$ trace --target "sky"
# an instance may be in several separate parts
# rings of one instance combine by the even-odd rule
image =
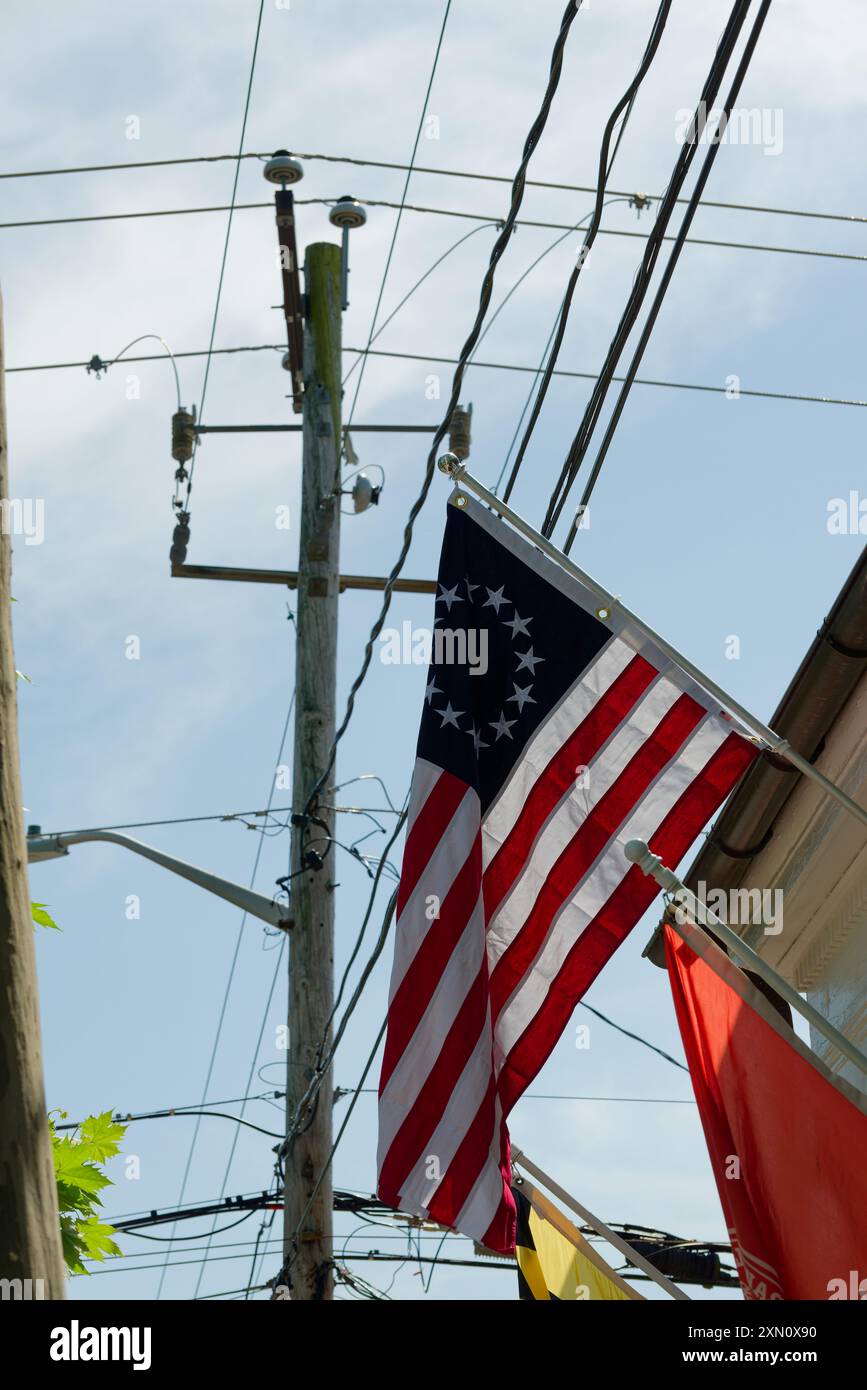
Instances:
[[[42,503],[43,533],[14,536],[14,614],[26,820],[51,831],[286,808],[292,733],[282,742],[294,681],[294,595],[274,586],[172,580],[170,419],[178,401],[169,358],[139,364],[116,362],[99,381],[82,368],[11,372],[7,384],[13,496]],[[828,531],[829,504],[862,486],[864,407],[751,398],[742,389],[863,400],[863,225],[704,206],[692,229],[697,238],[839,253],[860,261],[696,244],[685,248],[644,359],[642,377],[730,389],[728,394],[635,386],[572,556],[761,718],[769,716],[860,551],[861,537]],[[268,1131],[281,1131],[287,965],[280,941],[224,903],[116,846],[89,844],[31,870],[31,889],[63,928],[37,937],[47,1102],[71,1117],[217,1103]],[[441,0],[265,0],[244,149],[264,155],[281,146],[305,156],[297,219],[299,244],[338,239],[323,202],[345,194],[399,205],[405,173],[342,162],[348,158],[407,164],[422,116],[417,165],[511,177],[540,102],[563,4],[452,0],[431,98],[423,103],[445,8]],[[1,29],[17,87],[6,103],[4,173],[237,153],[259,0],[74,6],[8,0]],[[580,1008],[510,1123],[515,1143],[599,1216],[708,1240],[724,1239],[724,1224],[687,1074]],[[114,358],[130,340],[156,333],[178,354],[207,349],[228,221],[223,212],[0,229],[7,367]],[[851,134],[864,124],[867,16],[856,0],[775,0],[740,97],[765,139],[721,147],[705,198],[818,213],[861,214],[867,181]],[[197,460],[191,503],[190,562],[288,569],[297,564],[297,530],[274,524],[281,508],[299,514],[300,435],[207,437]],[[470,328],[495,231],[476,231],[427,278],[377,340],[377,349],[420,357],[367,359],[354,420],[436,426],[450,391],[450,367]],[[179,1117],[130,1123],[104,1205],[108,1218],[267,1189],[277,1140],[224,1119]],[[647,0],[589,0],[571,27],[560,86],[529,172],[531,178],[594,187],[602,127],[639,64],[655,9]],[[279,1223],[261,1236],[257,1215],[223,1236],[232,1219],[184,1222],[178,1244],[123,1237],[124,1257],[69,1283],[73,1299],[231,1296],[279,1269]],[[697,97],[730,5],[676,0],[658,55],[640,91],[608,185],[623,193],[660,194],[678,154],[677,126]],[[3,180],[3,223],[228,205],[236,166],[229,161]],[[338,757],[339,804],[371,809],[387,831],[410,783],[425,671],[374,660]],[[267,205],[234,213],[214,343],[219,348],[282,344],[274,216]],[[356,435],[360,464],[386,476],[380,505],[342,522],[343,570],[384,575],[392,565],[427,456],[423,436]],[[361,1260],[368,1250],[407,1254],[403,1236],[336,1218],[338,1257],[355,1274],[397,1299],[513,1299],[515,1275],[500,1269],[436,1268]],[[202,411],[204,357],[178,358],[181,400],[209,423],[291,422],[280,350],[214,356]],[[600,235],[579,282],[559,365],[575,372],[597,372],[640,261],[640,239]],[[270,896],[288,861],[288,836],[215,819],[130,833]],[[652,910],[593,984],[587,1002],[680,1060],[682,1054],[666,976],[640,957],[659,913]],[[571,234],[524,280],[485,338],[479,361],[537,366],[578,247]],[[537,526],[592,384],[560,377],[553,383],[511,500]],[[497,480],[533,378],[473,365],[461,395],[473,404],[472,471],[489,486]],[[396,223],[396,209],[374,205],[351,241],[345,348],[366,345]],[[474,222],[406,209],[399,223],[378,324]],[[413,172],[407,203],[499,220],[508,208],[509,184]],[[354,1089],[383,1019],[392,950],[388,943],[336,1057],[335,1084]],[[375,1182],[375,1096],[363,1092],[335,1157],[335,1185],[370,1194]],[[338,707],[342,710],[380,600],[372,593],[341,597]],[[370,882],[357,858],[338,849],[337,969],[341,973],[361,922]],[[448,485],[435,478],[403,573],[435,575]],[[493,308],[560,232],[521,225],[497,270]],[[592,208],[591,194],[528,187],[522,217],[573,226]],[[386,836],[365,815],[341,816],[340,840],[375,855]],[[259,159],[241,161],[237,203],[271,204]],[[605,230],[646,233],[652,223],[622,200],[605,209]],[[389,623],[431,624],[430,598],[396,595]],[[441,1254],[469,1259],[468,1242],[450,1237]]]

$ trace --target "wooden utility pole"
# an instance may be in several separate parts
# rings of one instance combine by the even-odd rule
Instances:
[[[4,504],[0,540],[0,1279],[26,1281],[17,1288],[17,1297],[64,1298],[65,1286],[57,1197],[44,1094],[36,966],[28,883],[19,764],[16,680],[11,621],[11,510]],[[7,503],[9,496],[2,311],[0,296],[0,499]]]
[[[307,249],[305,260],[306,307],[304,341],[303,466],[297,592],[293,811],[302,812],[328,761],[336,727],[336,673],[339,566],[341,411],[341,250],[337,244],[317,243]],[[289,943],[289,980],[287,1114],[290,1124],[310,1082],[322,1040],[330,1048],[331,1034],[326,1031],[333,1004],[333,972],[335,851],[325,840],[334,830],[334,814],[318,806],[316,815],[329,829],[313,823],[293,828],[290,883],[294,924]],[[289,1273],[293,1301],[327,1300],[332,1298],[332,1179],[330,1170],[322,1177],[332,1145],[332,1076],[329,1070],[286,1155],[284,1253],[293,1257]],[[311,851],[325,858],[320,869],[302,867],[302,854]],[[326,806],[333,805],[333,774],[317,799]],[[318,1181],[318,1189],[308,1212],[308,1204]]]

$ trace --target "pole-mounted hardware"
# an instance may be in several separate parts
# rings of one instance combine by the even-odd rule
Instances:
[[[459,404],[454,409],[449,424],[449,450],[460,461],[466,460],[470,456],[472,411],[472,402],[466,409]]]
[[[343,195],[329,211],[329,221],[342,231],[341,266],[341,306],[344,311],[348,308],[348,280],[349,232],[364,226],[368,218],[364,208],[352,195]]]
[[[303,366],[303,333],[302,300],[295,230],[294,199],[288,185],[296,183],[303,177],[303,166],[285,150],[277,150],[263,168],[263,177],[270,183],[280,185],[275,194],[276,223],[278,232],[279,258],[283,288],[283,307],[287,331],[288,350],[282,365],[291,372],[293,412],[301,413],[304,387]]]

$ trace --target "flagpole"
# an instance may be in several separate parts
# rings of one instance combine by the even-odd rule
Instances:
[[[644,874],[651,877],[664,889],[676,895],[692,920],[705,927],[733,953],[782,997],[867,1077],[867,1059],[852,1042],[811,1005],[799,995],[797,991],[710,909],[652,852],[644,841],[635,839],[626,843],[624,852],[628,860],[639,867]],[[676,919],[667,919],[669,925],[689,945],[689,938]]]
[[[519,1150],[513,1147],[511,1153],[512,1163],[527,1171],[604,1239],[618,1250],[629,1262],[644,1273],[674,1299],[691,1301],[688,1296],[624,1239],[588,1210],[546,1173],[529,1159]]]
[[[793,748],[787,741],[764,724],[621,602],[619,597],[610,593],[467,471],[455,454],[446,453],[438,461],[438,467],[459,486],[466,487],[570,575],[596,594],[607,617],[616,607],[629,625],[653,643],[676,665],[739,719],[746,728],[778,755],[784,758],[867,827],[867,811]]]
[[[521,1189],[535,1211],[572,1245],[583,1259],[594,1266],[595,1270],[627,1296],[632,1301],[646,1301],[642,1295],[605,1261],[602,1256],[549,1198],[530,1182],[528,1178],[522,1178]]]

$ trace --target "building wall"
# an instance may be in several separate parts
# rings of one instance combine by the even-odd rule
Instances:
[[[741,886],[782,891],[782,931],[768,930],[769,922],[745,926],[741,920],[730,924],[845,1035],[867,1054],[867,828],[811,783],[802,782],[779,816],[771,842],[752,862]],[[867,677],[859,683],[836,722],[817,766],[861,805],[867,805]],[[867,1078],[820,1035],[811,1030],[812,1047],[835,1072],[867,1093]]]

